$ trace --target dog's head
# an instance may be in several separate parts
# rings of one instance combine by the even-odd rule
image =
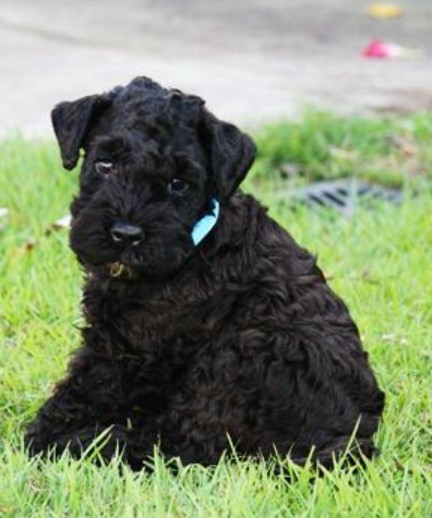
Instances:
[[[72,204],[71,247],[84,265],[108,269],[114,275],[133,271],[149,277],[160,277],[174,273],[194,251],[215,221],[219,203],[222,210],[246,174],[254,159],[255,149],[253,142],[233,125],[220,121],[206,110],[202,99],[174,90],[166,89],[146,77],[134,79],[127,87],[118,87],[106,94],[85,97],[72,102],[64,102],[55,107],[52,113],[53,126],[58,140],[64,167],[68,170],[74,168],[78,161],[80,150],[84,151],[79,195]]]

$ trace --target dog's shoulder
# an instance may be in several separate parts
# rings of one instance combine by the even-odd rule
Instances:
[[[258,268],[268,274],[274,273],[277,281],[281,281],[287,276],[292,278],[310,275],[316,276],[320,281],[324,281],[324,277],[317,265],[316,256],[300,245],[285,227],[276,221],[269,213],[267,208],[260,203],[254,196],[238,192],[232,199],[224,214],[222,214],[221,228],[215,237],[219,254],[223,244],[224,253],[231,254],[233,261],[235,256],[243,263],[241,266],[243,270],[252,272]]]

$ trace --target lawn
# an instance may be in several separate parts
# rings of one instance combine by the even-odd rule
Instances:
[[[270,213],[308,249],[319,255],[319,262],[334,289],[347,301],[362,333],[364,344],[387,398],[385,417],[377,438],[382,455],[357,472],[336,470],[316,479],[309,470],[292,468],[291,481],[271,474],[263,463],[223,461],[211,471],[198,466],[180,467],[175,476],[156,454],[153,474],[120,472],[117,463],[98,469],[87,460],[76,462],[65,456],[57,463],[40,463],[28,460],[22,449],[22,430],[64,371],[69,353],[79,345],[79,296],[81,273],[67,245],[66,231],[47,232],[53,222],[67,213],[68,203],[76,187],[76,174],[62,171],[54,142],[24,142],[16,137],[0,143],[0,206],[9,208],[8,218],[0,220],[0,517],[255,517],[432,517],[432,275],[431,271],[432,217],[432,115],[422,114],[404,119],[384,120],[340,119],[326,114],[308,113],[299,123],[282,123],[258,130],[259,158],[244,187],[270,207]],[[349,220],[330,212],[294,211],[290,208],[288,190],[311,180],[351,175],[404,187],[407,199],[401,206],[381,205],[372,211],[360,209]]]

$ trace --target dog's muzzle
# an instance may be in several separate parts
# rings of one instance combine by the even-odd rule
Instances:
[[[220,203],[213,197],[212,202],[211,212],[205,215],[199,220],[195,224],[191,232],[191,238],[196,248],[211,231],[215,226],[218,220],[220,211]],[[113,278],[122,279],[133,278],[134,276],[132,268],[120,261],[116,261],[107,265],[107,273]],[[129,240],[127,241],[142,239],[142,235],[138,236],[136,231],[132,227],[131,225],[122,224],[121,228],[115,225],[111,230],[114,241],[118,241]],[[132,242],[133,247],[138,243]]]

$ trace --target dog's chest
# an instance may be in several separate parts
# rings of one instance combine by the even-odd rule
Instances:
[[[126,350],[145,355],[149,354],[157,356],[168,354],[176,364],[183,356],[189,357],[198,344],[206,341],[214,333],[217,322],[217,304],[206,294],[195,291],[193,296],[183,292],[179,293],[167,292],[159,293],[108,285],[103,290],[100,285],[96,287],[90,285],[84,294],[83,303],[85,317],[90,326],[99,330],[110,342],[110,349],[119,352]]]

